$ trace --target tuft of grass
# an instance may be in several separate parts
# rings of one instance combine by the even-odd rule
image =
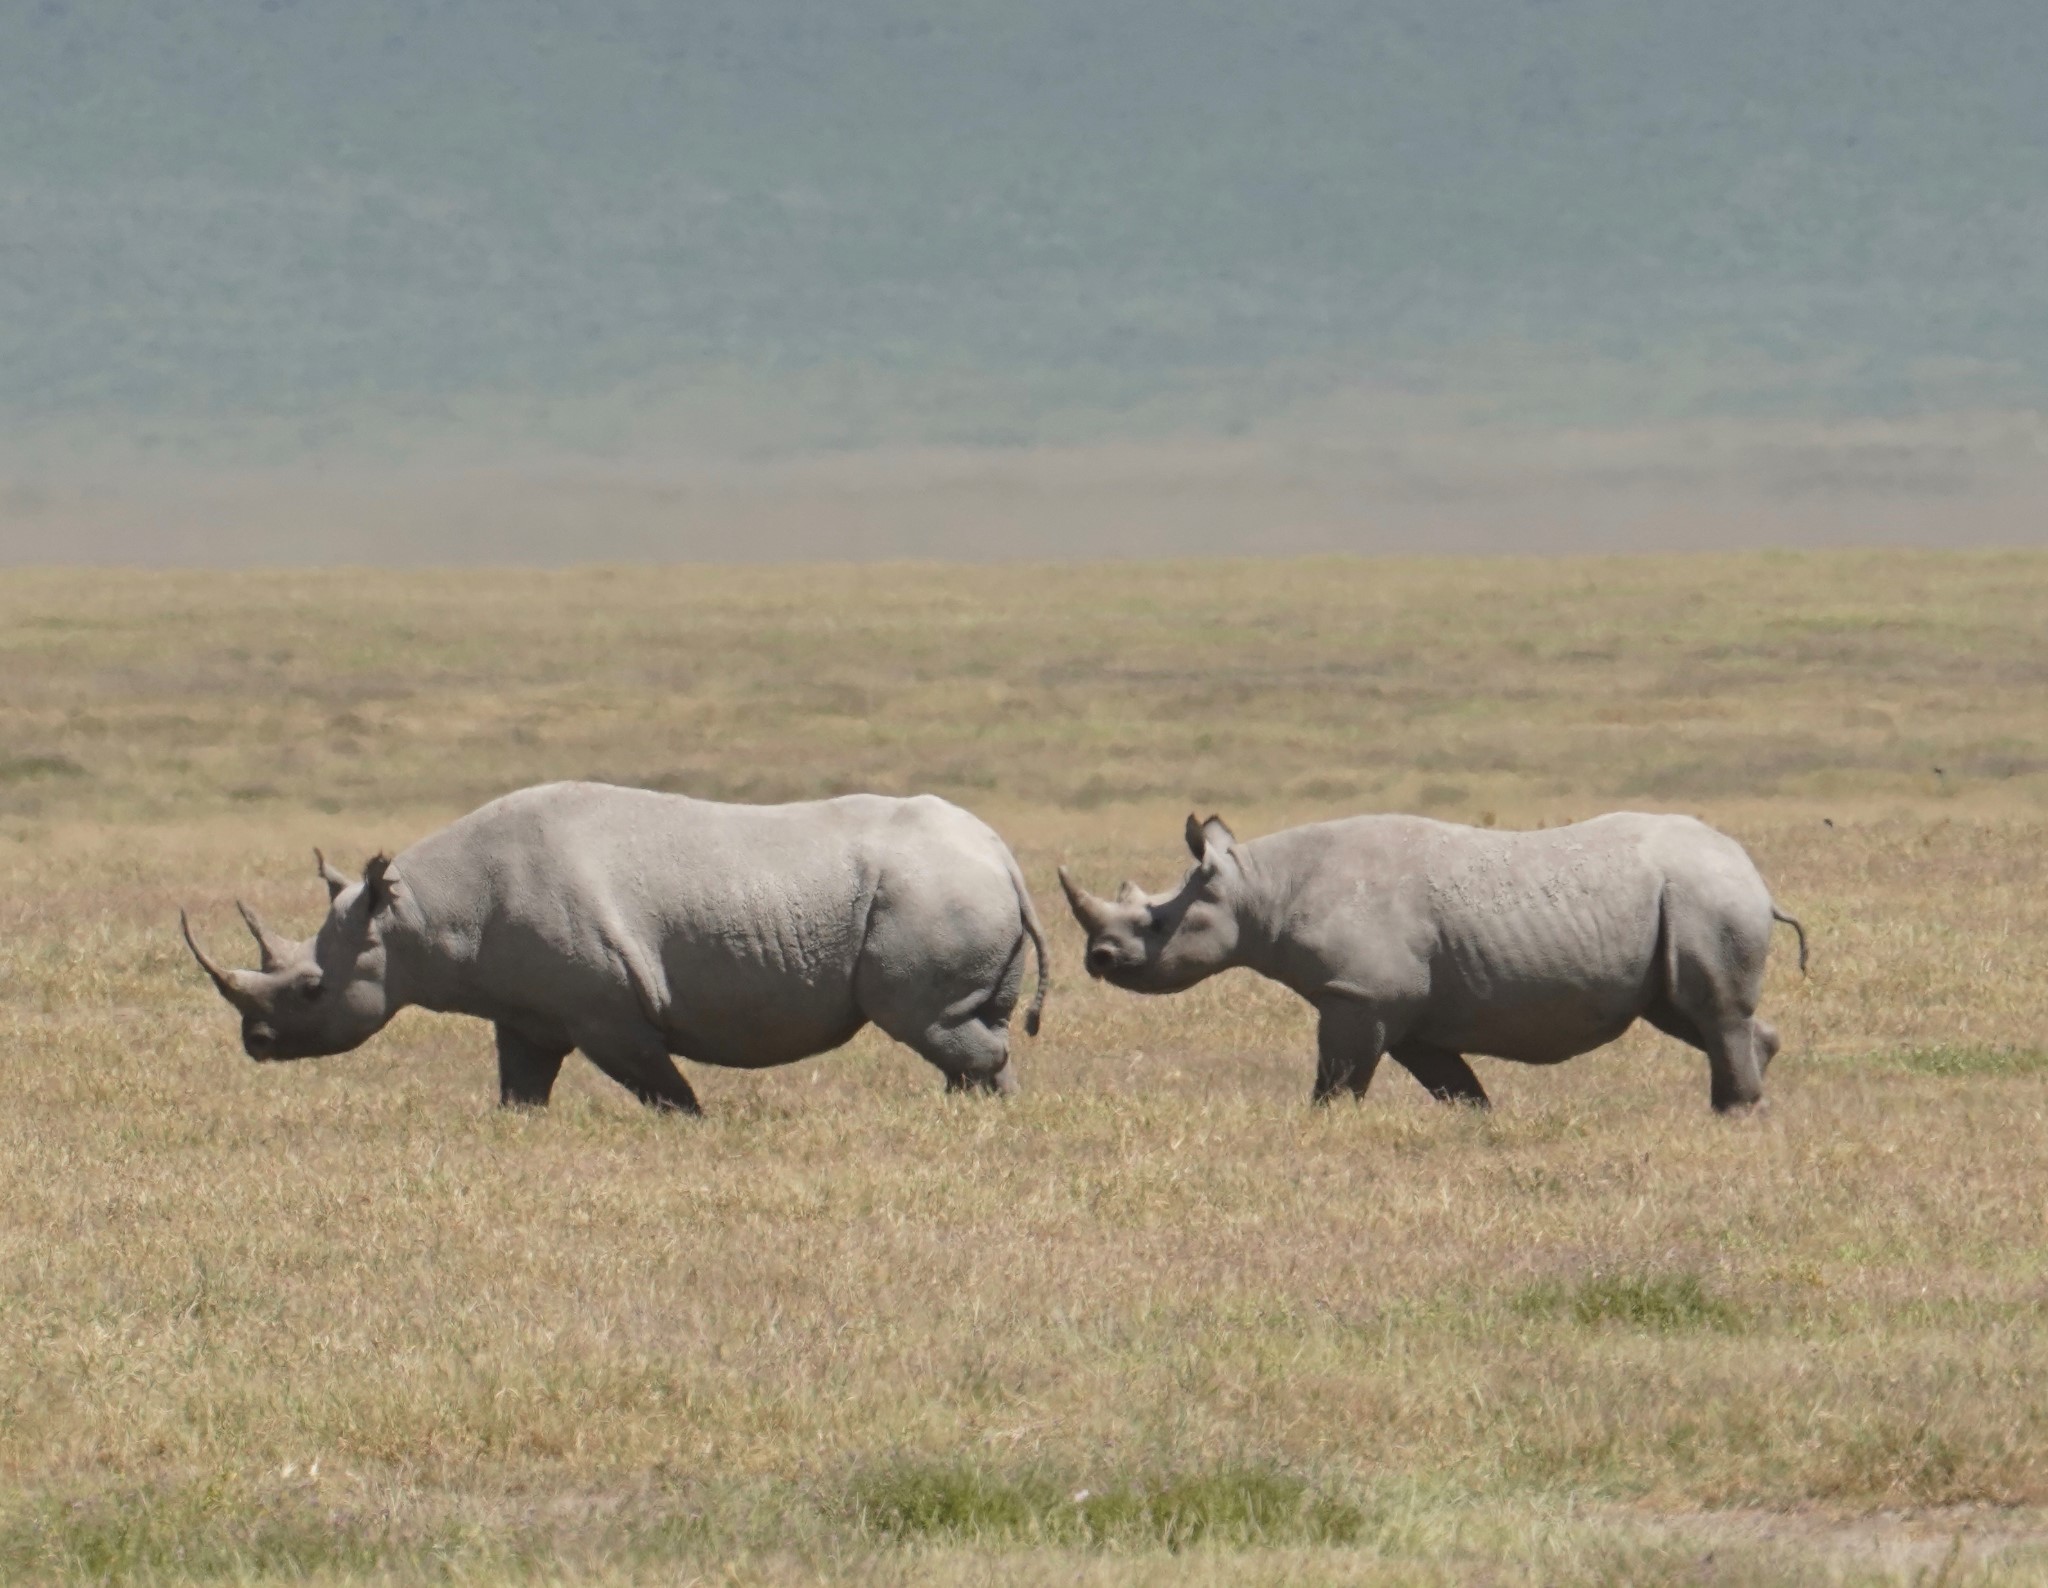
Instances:
[[[1601,1273],[1590,1276],[1573,1285],[1551,1281],[1531,1287],[1514,1298],[1514,1310],[1527,1317],[1567,1317],[1586,1327],[1616,1324],[1643,1331],[1661,1333],[1695,1329],[1738,1330],[1744,1322],[1738,1308],[1711,1293],[1696,1274]]]
[[[1890,1068],[1923,1075],[1946,1077],[1977,1076],[2021,1076],[2048,1072],[2048,1048],[1998,1045],[1938,1044],[1899,1050],[1883,1056],[1879,1062]]]
[[[892,1539],[935,1538],[981,1541],[1009,1540],[1069,1546],[1184,1549],[1205,1544],[1231,1547],[1356,1543],[1366,1526],[1361,1510],[1340,1498],[1318,1492],[1298,1475],[1257,1464],[1230,1465],[1146,1481],[1073,1482],[1044,1471],[1005,1474],[968,1462],[888,1466],[863,1474],[851,1487],[852,1508],[867,1527]]]
[[[16,783],[39,779],[81,779],[89,776],[87,769],[75,760],[63,755],[0,756],[0,783]]]
[[[300,1503],[233,1492],[234,1486],[215,1482],[184,1487],[150,1489],[92,1500],[50,1500],[0,1520],[0,1578],[10,1582],[201,1581],[215,1579],[291,1579],[340,1574],[362,1576],[390,1567],[395,1557],[411,1554],[431,1556],[444,1539],[395,1541]]]

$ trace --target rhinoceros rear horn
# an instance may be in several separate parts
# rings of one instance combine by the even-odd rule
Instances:
[[[259,968],[264,973],[273,972],[291,955],[294,945],[270,932],[251,909],[238,899],[236,907],[259,947]]]
[[[1108,917],[1110,905],[1080,887],[1071,879],[1065,867],[1058,869],[1058,877],[1075,918],[1091,936],[1101,930]]]
[[[351,880],[337,868],[327,862],[321,850],[316,847],[314,851],[318,872],[327,889],[330,902],[349,886]]]
[[[190,930],[187,914],[181,907],[180,914],[180,927],[185,943],[197,962],[213,982],[223,998],[239,1009],[247,1009],[250,1001],[243,985],[240,972],[220,969],[200,948]]]

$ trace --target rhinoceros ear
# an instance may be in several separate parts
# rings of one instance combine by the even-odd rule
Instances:
[[[390,869],[393,861],[389,855],[377,854],[366,864],[363,876],[362,898],[366,918],[373,918],[390,905],[393,893],[400,880]]]
[[[1199,861],[1211,861],[1230,851],[1234,846],[1234,835],[1219,816],[1213,814],[1204,822],[1190,812],[1185,829],[1186,841],[1192,855]]]
[[[319,874],[327,889],[331,902],[349,886],[349,878],[337,868],[328,863],[320,849],[315,848],[314,852]]]

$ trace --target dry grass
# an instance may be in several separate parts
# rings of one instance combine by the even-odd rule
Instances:
[[[7,575],[0,586],[0,1030],[11,1096],[0,1130],[0,1578],[1068,1582],[2037,1582],[2048,1564],[2048,719],[2048,557],[1854,555],[1582,563],[1234,564],[1062,569],[183,577]],[[1491,1065],[1492,1116],[1439,1109],[1392,1071],[1363,1106],[1309,1113],[1310,1020],[1285,994],[1239,976],[1149,1002],[1087,984],[1058,922],[1055,997],[1012,1104],[948,1100],[918,1060],[868,1035],[834,1057],[764,1076],[696,1070],[706,1121],[651,1119],[581,1068],[545,1116],[499,1114],[483,1027],[412,1013],[356,1057],[254,1068],[170,928],[182,900],[224,945],[235,891],[300,926],[315,915],[309,850],[398,845],[504,786],[586,773],[762,799],[854,786],[939,789],[979,809],[1012,839],[1048,912],[1061,859],[1098,883],[1172,875],[1186,806],[1221,804],[1241,833],[1339,811],[1400,806],[1520,824],[1629,804],[1695,809],[1743,837],[1816,940],[1812,980],[1775,968],[1767,1007],[1788,1035],[1766,1121],[1711,1118],[1703,1061],[1647,1035],[1549,1073]]]

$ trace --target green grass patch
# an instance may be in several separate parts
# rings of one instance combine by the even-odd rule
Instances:
[[[1047,1472],[1001,1473],[970,1463],[917,1463],[871,1470],[852,1485],[851,1504],[864,1525],[888,1538],[905,1539],[1013,1540],[1084,1547],[1163,1547],[1348,1544],[1358,1541],[1366,1520],[1357,1506],[1318,1491],[1298,1475],[1260,1465],[1236,1465],[1146,1480],[1068,1480]]]
[[[0,1581],[37,1583],[297,1579],[326,1574],[364,1578],[412,1557],[444,1552],[451,1539],[393,1540],[383,1530],[321,1512],[309,1504],[282,1497],[258,1498],[224,1482],[171,1490],[147,1490],[89,1500],[45,1500],[0,1518]]]
[[[1898,1050],[1883,1055],[1876,1061],[1884,1067],[1916,1074],[1939,1076],[2017,1076],[2048,1073],[2048,1049],[2015,1046],[1940,1044],[1926,1047]]]
[[[1596,1274],[1571,1284],[1551,1280],[1521,1292],[1511,1305],[1522,1316],[1538,1318],[1566,1317],[1585,1327],[1615,1324],[1647,1332],[1672,1332],[1701,1329],[1736,1331],[1744,1323],[1740,1311],[1729,1302],[1712,1294],[1696,1274]]]
[[[40,779],[80,779],[90,775],[83,765],[63,755],[0,756],[0,784],[22,782]]]

